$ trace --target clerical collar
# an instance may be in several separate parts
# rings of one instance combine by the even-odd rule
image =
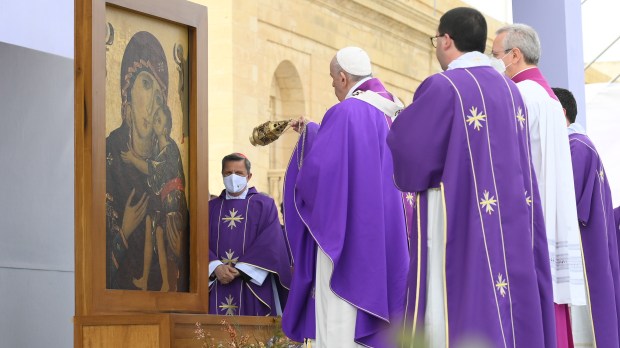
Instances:
[[[239,199],[245,199],[247,196],[249,190],[247,185],[245,189],[239,196],[234,196],[230,195],[228,191],[226,191],[226,200]]]
[[[356,83],[348,92],[346,96],[345,95],[345,99],[352,97],[354,91],[361,85],[372,78],[372,76],[371,76],[364,78]]]
[[[454,60],[448,65],[448,70],[460,68],[468,68],[482,66],[491,66],[490,58],[486,55],[477,51],[472,51],[474,52],[469,52],[465,53]]]
[[[581,134],[585,135],[586,133],[585,128],[580,124],[575,122],[575,123],[570,124],[568,128],[568,134]]]
[[[517,83],[522,81],[528,79],[528,77],[524,75],[518,76],[521,74],[527,71],[537,68],[536,66],[530,66],[518,72],[514,75],[512,77],[513,82]]]

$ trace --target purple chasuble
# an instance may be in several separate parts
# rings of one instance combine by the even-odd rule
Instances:
[[[614,214],[615,218],[616,228],[619,234],[620,232],[620,206],[614,209]]]
[[[553,299],[548,252],[540,199],[529,155],[529,137],[525,107],[516,85],[491,67],[481,66],[449,70],[429,77],[417,89],[412,104],[401,112],[394,122],[387,140],[394,158],[395,182],[402,191],[418,192],[418,231],[411,236],[411,262],[409,280],[409,293],[406,322],[411,323],[409,335],[422,331],[426,304],[426,260],[428,216],[426,199],[430,188],[439,188],[443,199],[445,247],[445,268],[442,276],[445,282],[446,334],[449,344],[457,344],[466,338],[479,337],[495,347],[556,347]]]
[[[224,264],[235,265],[243,263],[268,271],[269,275],[260,286],[240,277],[225,285],[216,280],[210,287],[209,302],[209,313],[223,315],[277,316],[272,282],[274,278],[278,292],[281,306],[284,308],[290,286],[291,276],[290,264],[284,235],[278,218],[275,204],[272,198],[258,193],[253,186],[248,191],[246,199],[225,199],[226,195],[224,190],[219,197],[209,201],[209,233],[210,261],[219,260]]]
[[[415,194],[411,192],[406,192],[402,194],[403,205],[405,213],[407,236],[410,236],[413,230],[414,226]],[[378,78],[371,78],[360,85],[355,91],[372,91],[391,101],[395,101],[395,98],[385,88]],[[393,122],[392,118],[386,115],[388,125],[390,128]]]
[[[569,135],[575,186],[577,208],[585,266],[588,294],[594,328],[594,336],[597,347],[620,347],[620,321],[618,317],[620,310],[620,269],[617,238],[617,226],[614,220],[614,215],[610,189],[602,162],[594,146],[588,136],[584,134],[574,133]]]
[[[372,91],[391,101],[395,101],[393,96],[385,88],[379,79],[375,78],[370,78],[358,86],[354,91]]]
[[[391,155],[385,141],[389,129],[385,115],[374,106],[355,98],[348,98],[329,109],[320,126],[314,123],[307,124],[306,137],[302,136],[294,151],[285,177],[284,200],[285,228],[291,245],[295,267],[291,289],[281,324],[286,335],[297,341],[315,337],[315,303],[314,299],[317,246],[324,251],[334,264],[330,288],[340,298],[357,308],[355,327],[355,342],[370,347],[389,347],[390,324],[400,320],[404,307],[408,266],[407,238],[401,193],[392,184],[393,169]]]

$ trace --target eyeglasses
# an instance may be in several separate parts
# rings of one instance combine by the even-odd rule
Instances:
[[[441,34],[431,37],[430,38],[431,43],[434,48],[438,47],[437,46],[437,39],[440,37],[446,36],[447,35],[454,40],[454,36],[447,34],[449,33],[443,33],[445,34]]]
[[[500,54],[500,52],[498,52],[492,51],[491,54],[493,57],[498,58]],[[508,48],[510,49],[506,49],[502,52],[505,54],[506,54],[512,50],[514,48]]]
[[[446,35],[445,32],[444,34],[440,34],[435,36],[430,37],[430,40],[433,47],[436,48],[437,46],[437,39]]]

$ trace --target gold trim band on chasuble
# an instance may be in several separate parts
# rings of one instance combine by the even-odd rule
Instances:
[[[494,170],[494,164],[490,142],[490,122],[487,116],[486,123],[487,142],[489,154],[489,160],[491,164],[491,171],[493,179],[493,184],[497,200],[498,220],[502,245],[502,251],[504,264],[504,268],[506,276],[506,286],[508,290],[510,309],[511,326],[513,338],[513,347],[516,347],[516,338],[514,326],[513,308],[511,295],[510,284],[511,284],[509,276],[505,247],[505,243],[501,213],[501,208],[499,192],[496,181],[496,176]],[[485,99],[479,83],[473,74],[467,69],[464,70],[469,74],[476,84],[478,88],[482,100],[483,106],[484,114],[488,116]]]
[[[291,160],[292,162],[295,157],[296,163],[300,163],[298,147],[300,139],[303,143],[305,141],[305,137],[302,138],[302,134],[299,134],[299,138],[296,143],[286,168],[288,169],[291,164]],[[293,253],[288,236],[289,235],[286,226],[286,218],[283,209],[282,214],[284,225],[284,230],[286,237],[286,241],[290,251],[291,259],[291,266],[294,266],[295,262]],[[286,187],[287,177],[286,172],[284,176],[283,187],[283,193],[282,197],[286,197]],[[301,169],[302,168],[298,167],[298,174]],[[306,131],[307,133],[307,125],[305,125]],[[303,150],[302,155],[303,157]]]
[[[283,287],[288,290],[291,290],[283,284],[281,282],[279,273],[273,270],[256,265],[251,263],[245,262],[238,262],[237,264],[241,263],[266,271],[270,273],[278,275],[278,281],[282,287]]]
[[[586,288],[586,292],[588,303],[588,312],[590,320],[593,338],[593,347],[597,348],[596,335],[592,313],[592,309],[588,276],[582,242],[581,233],[580,232],[580,246],[582,258],[582,263],[584,271],[584,279]],[[597,151],[591,147],[586,143],[578,139],[570,139],[570,141],[575,141],[579,142],[583,144],[591,150],[597,157],[601,165],[597,174],[598,179],[603,181],[605,176],[600,174],[604,172],[604,168],[601,161]],[[603,208],[603,217],[606,228],[607,226],[607,214],[603,198],[603,186],[601,182],[599,185],[599,196],[602,208]],[[608,238],[607,229],[605,229],[606,234],[606,238]]]
[[[411,341],[412,346],[415,338],[417,324],[418,313],[419,307],[419,302],[421,282],[421,254],[422,242],[421,238],[422,234],[420,214],[420,195],[419,192],[416,196],[416,200],[417,232],[417,263],[416,286],[416,299],[414,309],[413,324],[412,328]],[[407,294],[407,303],[405,313],[405,323],[406,321],[406,316],[408,308],[409,294],[409,288]],[[444,274],[445,272],[445,266],[444,268]]]
[[[326,253],[324,251],[321,247],[316,238],[314,234],[300,213],[296,203],[297,203],[296,198],[296,191],[293,192],[294,196],[293,198],[296,211],[300,219],[304,225],[307,229],[317,246],[317,249],[320,249],[327,257],[330,261],[332,265],[332,275],[333,277],[334,263],[330,256]],[[389,323],[390,323],[389,319],[383,317],[364,308],[357,306],[346,299],[345,299],[335,292],[334,291],[331,286],[331,278],[330,276],[329,287],[331,292],[337,297],[342,300],[346,302],[355,308],[376,317]],[[359,342],[356,341],[357,344],[364,345]],[[314,289],[316,290],[316,280]]]
[[[534,228],[534,201],[530,197],[534,196],[533,187],[533,180],[530,147],[529,117],[528,115],[527,108],[524,104],[525,111],[520,108],[517,111],[514,100],[514,96],[508,82],[508,77],[502,75],[504,81],[511,98],[512,105],[515,118],[518,122],[515,122],[515,129],[517,133],[519,125],[516,123],[520,123],[522,130],[525,130],[526,135],[525,140],[526,152],[528,163],[530,196],[528,198],[528,191],[525,192],[526,204],[530,207],[531,225],[531,235],[532,249],[534,249],[534,241],[535,237]],[[524,117],[521,112],[526,112]],[[528,125],[525,128],[524,124]]]
[[[592,309],[590,297],[590,292],[587,273],[586,265],[585,261],[585,257],[583,257],[583,248],[581,238],[580,239],[580,247],[582,254],[582,263],[584,271],[584,276],[586,291],[587,298],[588,302],[588,306],[587,310],[589,315],[591,327],[593,338],[593,348],[597,348],[596,339],[596,331],[595,331],[593,319],[592,314]]]
[[[247,228],[248,218],[249,206],[251,199],[255,196],[253,195],[249,197],[246,206],[246,213],[245,211],[246,216],[244,225],[243,238],[243,243],[242,250],[244,256],[245,252],[246,234]]]
[[[279,273],[273,270],[256,265],[255,264],[243,261],[239,261],[234,264],[244,264],[263,270],[273,274],[277,274],[278,276],[278,281],[282,287],[290,291],[289,287],[285,286],[281,281]],[[253,195],[248,198],[248,200],[246,208],[246,215],[244,227],[244,236],[243,255],[245,252],[245,244],[247,227],[248,219],[249,221],[248,215],[250,200],[255,196]]]
[[[225,199],[220,202],[220,207],[218,219],[218,233],[217,244],[216,249],[217,255],[219,258],[219,247],[220,233],[220,229],[222,218],[222,211]],[[242,252],[242,256],[245,252],[245,238],[247,226],[247,220],[248,222],[247,214],[249,207],[249,203],[253,196],[253,195],[248,198],[246,206],[246,213],[245,211],[246,216],[244,224],[243,241]],[[242,298],[243,286],[241,285],[239,295],[239,301],[238,310],[240,314],[242,306]],[[219,282],[216,281],[214,285],[215,285],[216,307],[219,298],[218,293],[218,288]]]
[[[269,313],[264,316],[270,316],[271,314],[272,308],[259,296],[256,293],[252,288],[248,282],[244,282],[246,283],[244,284],[257,299],[267,307],[269,308]]]
[[[467,126],[467,121],[462,97],[457,87],[451,79],[443,73],[438,73],[442,76],[452,85],[459,99],[464,127],[467,141],[471,167],[476,197],[476,201],[475,203],[479,213],[481,228],[487,261],[490,277],[492,290],[496,305],[498,316],[498,320],[505,348],[507,346],[499,304],[495,287],[495,282],[493,277],[493,273],[486,237],[486,232],[484,226],[483,216],[479,202],[481,201],[479,196],[478,189],[477,179],[473,161],[473,155],[471,149],[471,145],[469,133]]]
[[[447,265],[446,261],[447,255],[447,206],[445,196],[445,192],[444,183],[440,182],[441,193],[443,210],[444,216],[443,226],[444,238],[444,246],[443,250],[444,254],[443,261],[444,265],[443,275],[444,285],[443,289],[444,295],[444,313],[445,321],[446,329],[445,327],[446,335],[446,347],[449,347],[450,338],[449,333],[449,323],[448,310],[447,287],[447,277],[446,273]]]

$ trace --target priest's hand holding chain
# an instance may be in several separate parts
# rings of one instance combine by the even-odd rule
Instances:
[[[299,118],[290,122],[290,125],[296,132],[301,133],[304,129],[306,125],[309,121],[304,116],[300,116]]]

